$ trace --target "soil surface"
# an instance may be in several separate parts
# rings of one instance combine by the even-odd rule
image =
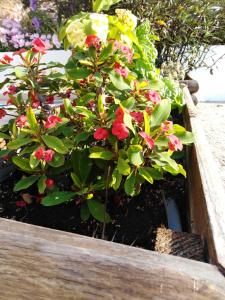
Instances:
[[[112,223],[106,225],[105,238],[107,240],[153,250],[155,242],[155,232],[158,227],[166,227],[167,225],[165,209],[161,194],[164,189],[165,196],[174,198],[181,209],[181,217],[183,221],[183,228],[187,231],[187,219],[185,201],[186,180],[181,176],[175,177],[168,175],[165,179],[154,183],[154,185],[146,184],[143,188],[142,192],[139,196],[132,198],[110,191],[110,199],[107,210],[112,219]],[[80,208],[76,203],[76,199],[66,204],[49,207],[45,207],[40,204],[38,200],[34,197],[31,204],[19,208],[16,203],[22,199],[21,193],[12,193],[13,185],[20,179],[21,174],[15,173],[10,178],[0,185],[0,217],[12,219],[19,221],[37,225],[75,233],[100,238],[102,234],[102,224],[91,218],[85,222],[81,221],[80,216]]]
[[[218,171],[220,175],[223,182],[224,190],[225,188],[225,104],[205,103],[197,103],[198,118],[202,121],[202,126],[209,143],[208,144],[216,163],[218,167]]]

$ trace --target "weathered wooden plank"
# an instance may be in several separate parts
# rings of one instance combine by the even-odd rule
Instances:
[[[0,219],[0,236],[1,240],[0,253],[0,282],[1,300],[35,300],[52,299],[56,300],[83,299],[161,299],[189,299],[211,299],[225,299],[225,280],[215,266],[185,259],[104,241],[77,235],[8,220]]]
[[[187,107],[185,121],[186,119],[186,126],[193,131],[195,139],[195,146],[188,149],[188,170],[189,192],[192,232],[202,235],[207,238],[210,259],[214,263],[220,264],[225,270],[225,193],[218,169],[216,163],[208,146],[208,142],[204,134],[203,125],[199,119],[196,110],[189,92],[186,87],[184,88]]]

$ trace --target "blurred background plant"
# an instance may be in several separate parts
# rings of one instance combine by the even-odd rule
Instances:
[[[125,0],[118,3],[112,7],[111,11],[112,15],[117,8],[125,8],[130,10],[139,17],[139,22],[149,21],[151,33],[151,40],[155,42],[158,53],[156,64],[158,68],[162,66],[164,74],[180,79],[191,70],[195,68],[205,66],[205,58],[208,54],[211,45],[221,44],[225,44],[225,4],[224,0],[166,0],[162,1],[154,0]],[[0,41],[2,45],[2,50],[6,49],[8,44],[3,41],[13,41],[9,45],[9,49],[16,48],[18,44],[23,44],[23,38],[20,34],[25,34],[25,44],[29,42],[29,34],[43,34],[42,39],[48,39],[56,49],[60,47],[60,45],[55,34],[62,23],[71,16],[82,11],[92,11],[92,0],[86,0],[18,0],[14,1],[9,0],[6,4],[0,4],[0,6],[5,5],[9,11],[9,17],[20,24],[12,22],[11,29],[6,27],[6,34],[5,31],[4,19],[0,30]],[[17,31],[17,36],[13,37],[13,33]],[[10,1],[12,2],[12,7],[10,11]],[[16,11],[18,16],[15,15]]]

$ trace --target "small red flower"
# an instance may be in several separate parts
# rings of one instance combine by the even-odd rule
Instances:
[[[149,92],[145,93],[145,96],[148,101],[152,101],[153,104],[157,104],[160,103],[161,99],[159,94],[155,91],[147,91]]]
[[[45,152],[43,148],[41,147],[40,146],[37,150],[36,152],[35,150],[34,156],[39,160],[41,160],[44,156]]]
[[[9,85],[11,86],[8,86],[8,91],[6,91],[2,94],[5,95],[12,95],[16,93],[17,89],[17,87],[13,85]]]
[[[108,138],[109,133],[106,129],[102,128],[98,128],[95,132],[94,134],[94,138],[97,140],[104,140]]]
[[[138,123],[142,123],[144,120],[144,116],[142,112],[131,112],[130,114],[134,120]]]
[[[37,95],[34,93],[32,93],[31,96],[32,104],[32,108],[38,108],[40,106],[40,102]]]
[[[6,115],[6,111],[4,109],[0,109],[0,119],[1,119]]]
[[[150,149],[153,149],[154,145],[154,140],[150,137],[152,136],[149,136],[146,132],[142,131],[143,132],[139,132],[139,135],[145,140],[147,144]]]
[[[13,55],[13,56],[17,55],[21,56],[23,54],[21,53],[27,52],[27,49],[23,48],[19,50],[14,52]]]
[[[168,121],[168,120],[164,122],[161,124],[161,129],[163,132],[167,132],[173,130],[173,122],[172,121]]]
[[[21,128],[22,128],[27,125],[27,117],[24,115],[19,116],[16,120],[16,125]]]
[[[148,115],[151,115],[152,113],[152,109],[148,107],[145,108],[147,109],[145,109]]]
[[[9,155],[5,155],[1,158],[3,158],[3,160],[8,161],[10,157]]]
[[[44,41],[39,38],[35,38],[32,42],[33,47],[32,50],[35,53],[39,52],[40,53],[45,54],[47,49],[50,47],[44,42]]]
[[[55,183],[53,179],[48,178],[48,180],[47,178],[45,182],[47,187],[49,189],[50,189],[54,187]]]
[[[11,62],[12,60],[13,62],[13,58],[12,58],[6,54],[5,54],[0,61],[0,63],[5,64],[10,64]]]
[[[52,160],[55,153],[53,150],[49,149],[50,150],[46,150],[43,155],[44,160],[47,162],[53,161]]]
[[[88,35],[85,41],[86,46],[89,48],[93,46],[94,47],[98,49],[101,47],[101,40],[95,35]]]
[[[125,54],[126,57],[129,63],[131,63],[133,58],[133,52],[131,48],[130,48],[126,45],[116,40],[114,43],[114,49],[115,51],[119,49],[123,54]]]
[[[21,200],[15,202],[16,206],[22,208],[26,206],[27,205],[25,201]]]
[[[119,122],[123,123],[124,117],[124,110],[120,107],[119,106],[116,110],[115,115],[116,113],[116,120]]]
[[[52,115],[51,117],[50,115],[45,123],[45,125],[44,125],[46,129],[49,129],[55,127],[57,123],[61,123],[62,122],[62,118],[61,118],[57,116]]]
[[[116,62],[114,66],[114,68],[115,72],[122,76],[122,77],[126,78],[128,76],[128,72],[127,69],[123,68],[122,67],[119,63]]]
[[[170,150],[173,151],[182,151],[183,147],[183,146],[179,138],[174,135],[170,135],[168,136],[169,140],[168,145]]]
[[[54,102],[54,96],[50,95],[51,96],[47,96],[46,99],[46,103],[49,104],[53,104]]]
[[[112,130],[112,134],[116,136],[120,140],[126,139],[129,135],[129,130],[127,129],[125,124],[120,122],[117,120],[116,119],[113,123]]]
[[[72,90],[70,89],[69,88],[66,92],[66,97],[69,98],[71,97]]]

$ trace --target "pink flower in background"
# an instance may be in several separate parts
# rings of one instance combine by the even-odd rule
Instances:
[[[53,161],[52,160],[55,153],[53,150],[49,149],[45,151],[43,155],[44,160],[47,162]]]
[[[169,140],[168,145],[170,150],[173,151],[182,151],[183,147],[183,146],[179,138],[174,135],[170,135],[168,136]]]
[[[47,43],[42,40],[42,39],[38,37],[36,38],[32,41],[32,45],[33,45],[32,51],[36,53],[40,53],[45,54],[47,49],[49,48],[49,44],[48,46]]]
[[[161,124],[161,129],[163,132],[167,132],[173,130],[173,122],[172,121],[168,121],[168,120],[164,122]]]
[[[8,91],[6,91],[2,94],[5,95],[11,95],[15,94],[17,90],[16,86],[12,85],[11,85],[9,86],[8,87]]]
[[[16,125],[21,128],[24,128],[22,127],[27,126],[27,117],[24,115],[19,116],[16,120]]]
[[[40,146],[34,154],[35,157],[39,160],[41,160],[44,156],[44,152],[45,152],[43,148],[41,147]]]
[[[12,58],[6,54],[1,58],[3,59],[0,59],[0,63],[5,64],[10,64],[11,62],[12,60],[13,62],[13,58]]]
[[[98,49],[101,47],[101,42],[100,38],[99,38],[95,35],[88,35],[85,41],[86,46],[89,47],[89,48],[93,46],[94,47]]]
[[[1,119],[6,115],[6,111],[4,109],[0,109],[0,119]]]
[[[122,67],[119,63],[116,62],[114,66],[114,68],[115,72],[122,76],[122,77],[126,78],[128,76],[128,72],[127,69],[123,68]]]
[[[131,112],[130,114],[134,120],[138,123],[142,123],[144,120],[144,116],[142,112]]]
[[[154,104],[159,104],[161,100],[160,95],[159,96],[158,92],[154,91],[147,91],[149,92],[145,93],[145,96],[147,100],[152,102]]]
[[[147,144],[150,149],[153,149],[154,145],[154,140],[150,137],[152,136],[149,136],[146,132],[142,131],[143,132],[139,132],[139,135],[145,140]]]
[[[52,95],[46,97],[46,103],[49,104],[53,104],[54,102],[54,96],[50,96]]]
[[[102,128],[98,128],[95,132],[94,134],[94,138],[97,140],[104,140],[108,138],[109,133],[106,129]]]
[[[131,48],[124,44],[116,40],[114,43],[114,50],[117,51],[115,50],[120,50],[126,57],[129,63],[131,63],[133,58],[133,50]]]
[[[56,126],[57,123],[61,123],[62,122],[62,118],[61,118],[57,116],[52,115],[51,117],[50,115],[45,123],[45,125],[44,125],[46,129],[52,128]]]

